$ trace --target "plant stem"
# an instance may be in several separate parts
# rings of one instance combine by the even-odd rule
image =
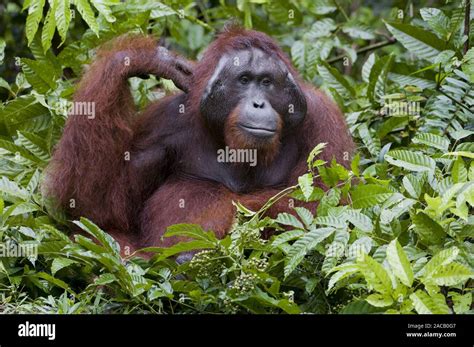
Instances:
[[[350,20],[343,8],[341,7],[337,0],[334,0],[334,2],[339,11],[342,13],[346,21],[349,21]]]
[[[450,99],[452,101],[459,106],[460,106],[471,112],[473,111],[455,99],[451,96],[440,89],[438,89],[438,93],[439,92]]]
[[[463,50],[464,54],[466,54],[469,48],[469,43],[470,23],[470,16],[471,0],[466,0],[465,16],[464,25],[464,35],[468,37],[467,38],[464,44],[464,48]]]
[[[362,48],[361,49],[356,51],[356,55],[363,53],[390,45],[395,43],[398,41],[393,37],[392,37],[388,39],[389,40],[379,42]],[[347,54],[343,54],[327,60],[327,63],[331,64],[338,61],[343,59],[346,55]]]

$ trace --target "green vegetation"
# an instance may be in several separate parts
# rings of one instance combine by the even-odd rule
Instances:
[[[163,2],[140,0],[125,1],[75,0],[26,0],[0,5],[0,58],[0,133],[0,241],[5,245],[36,245],[38,256],[0,258],[0,312],[67,313],[245,313],[473,313],[474,259],[474,56],[474,8],[467,12],[465,2],[437,3],[436,8],[416,7],[410,2],[367,2],[359,7],[346,0],[244,0],[215,2],[179,0]],[[342,109],[359,148],[350,171],[335,163],[325,164],[316,158],[325,145],[318,146],[308,160],[308,173],[268,203],[290,193],[295,200],[320,201],[315,214],[304,208],[295,208],[296,216],[281,213],[275,220],[262,215],[268,204],[260,211],[250,211],[236,202],[237,216],[233,231],[221,241],[199,226],[181,224],[169,228],[168,236],[185,235],[193,240],[167,249],[149,249],[156,254],[150,261],[133,256],[121,258],[117,242],[85,218],[74,222],[86,232],[72,240],[66,235],[65,217],[43,198],[40,189],[42,172],[61,133],[67,113],[60,106],[72,97],[74,83],[100,43],[126,32],[147,32],[164,38],[172,47],[190,57],[198,57],[218,29],[231,17],[248,27],[267,32],[279,41],[305,79],[326,90]],[[176,89],[170,81],[131,79],[136,103],[141,106],[158,97],[156,87],[168,92]],[[172,257],[181,251],[203,249],[191,262],[178,266]],[[267,227],[283,231],[267,241],[260,239],[260,231]],[[325,192],[312,184],[317,177],[330,189]]]

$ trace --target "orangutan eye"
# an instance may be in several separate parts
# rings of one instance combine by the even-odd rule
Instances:
[[[268,86],[272,83],[272,82],[270,78],[264,78],[261,83],[263,84],[261,85]]]
[[[241,84],[245,84],[244,85],[249,83],[250,80],[248,76],[247,75],[244,75],[240,76],[239,80]]]

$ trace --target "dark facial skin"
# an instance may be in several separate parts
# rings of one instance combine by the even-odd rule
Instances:
[[[223,127],[228,116],[237,109],[238,113],[237,124],[241,131],[253,140],[262,142],[269,141],[277,135],[278,123],[282,122],[284,132],[302,123],[306,113],[306,99],[283,62],[255,48],[240,50],[233,53],[224,55],[220,60],[213,75],[209,81],[200,103],[200,112],[210,127],[219,134],[223,134]]]

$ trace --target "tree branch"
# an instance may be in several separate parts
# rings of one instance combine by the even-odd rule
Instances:
[[[465,16],[464,25],[464,35],[468,37],[467,38],[464,44],[464,54],[466,54],[469,48],[469,43],[470,23],[470,16],[471,0],[466,0]]]
[[[362,48],[356,51],[357,56],[358,55],[363,53],[390,45],[395,43],[398,41],[393,37],[392,37],[388,39],[389,40],[379,42]],[[327,60],[327,63],[331,64],[340,60],[341,60],[348,55],[346,54],[342,54],[340,55],[335,57]]]

